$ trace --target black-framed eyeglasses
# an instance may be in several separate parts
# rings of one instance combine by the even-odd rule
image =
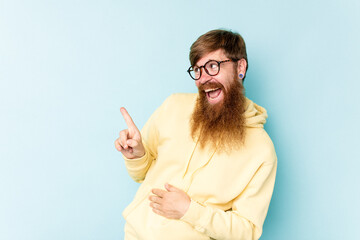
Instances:
[[[187,71],[191,77],[192,79],[197,80],[201,78],[201,74],[202,74],[201,68],[204,68],[205,71],[208,75],[213,76],[217,75],[220,71],[220,64],[223,63],[231,61],[233,61],[228,59],[223,61],[210,60],[207,62],[202,66],[191,66]]]

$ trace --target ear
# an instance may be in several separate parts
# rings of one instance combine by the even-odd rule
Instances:
[[[237,75],[242,74],[243,74],[244,77],[246,74],[247,61],[243,58],[237,61]]]

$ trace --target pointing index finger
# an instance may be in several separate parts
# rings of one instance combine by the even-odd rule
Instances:
[[[120,109],[122,116],[123,116],[128,127],[130,130],[130,128],[138,130],[136,126],[131,117],[127,111],[124,107],[121,107]]]

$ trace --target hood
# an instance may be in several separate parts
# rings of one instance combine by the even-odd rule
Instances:
[[[261,128],[263,128],[263,126],[266,122],[266,118],[268,117],[267,112],[264,108],[256,104],[252,101],[247,98],[246,99],[245,112],[245,116],[246,120],[245,123],[246,127]]]

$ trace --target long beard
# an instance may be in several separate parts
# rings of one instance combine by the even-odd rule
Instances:
[[[191,135],[194,140],[198,139],[201,148],[207,146],[217,148],[218,153],[223,151],[228,152],[234,149],[240,148],[244,141],[245,133],[245,118],[244,116],[246,99],[244,93],[244,89],[242,85],[235,76],[234,80],[226,91],[222,84],[216,83],[221,88],[224,93],[224,97],[223,101],[213,105],[210,104],[207,99],[206,94],[203,90],[203,87],[199,87],[199,95],[196,102],[195,108],[190,121],[191,129]],[[215,83],[209,83],[213,85]]]

